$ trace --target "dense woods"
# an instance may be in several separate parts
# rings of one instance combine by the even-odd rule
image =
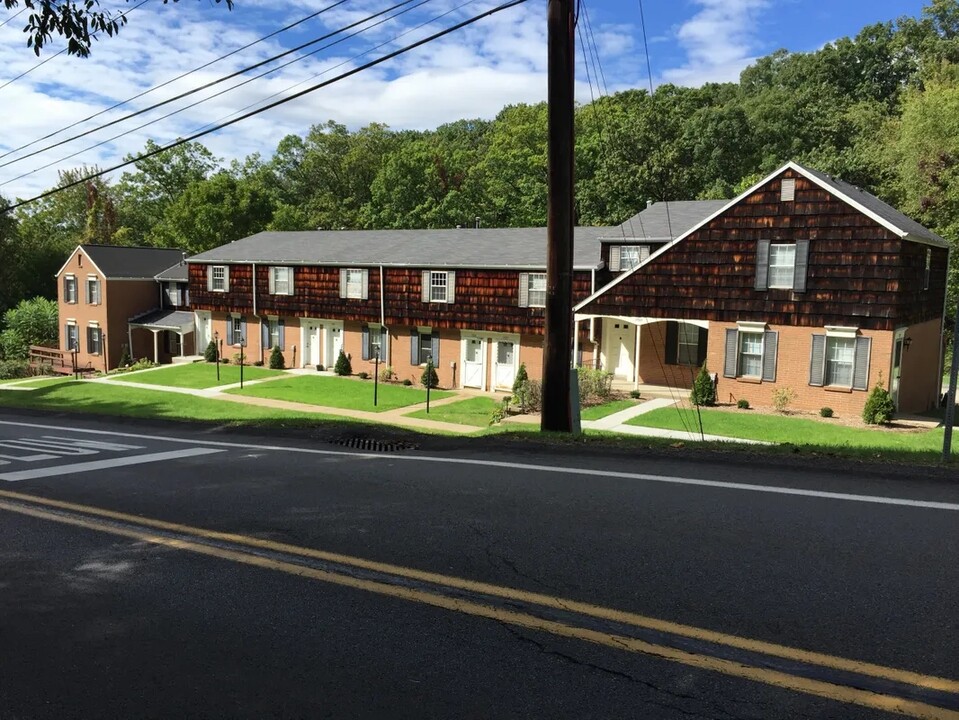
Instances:
[[[933,0],[918,18],[907,17],[866,27],[855,38],[843,38],[812,54],[777,51],[744,70],[738,82],[692,88],[662,85],[652,94],[632,89],[578,107],[576,220],[583,225],[620,223],[653,199],[728,198],[791,158],[872,191],[952,242],[959,242],[959,5],[953,0]],[[294,230],[321,228],[431,228],[480,223],[484,226],[541,226],[546,222],[546,106],[539,104],[507,106],[492,120],[462,120],[427,131],[395,131],[376,122],[354,131],[332,121],[316,124],[306,134],[283,137],[270,159],[255,155],[226,165],[198,142],[137,162],[130,173],[85,183],[0,216],[0,313],[32,295],[56,296],[52,276],[78,242],[168,246],[198,252],[265,229]],[[61,174],[64,185],[92,169],[78,168]],[[955,299],[959,275],[953,267],[949,285]]]

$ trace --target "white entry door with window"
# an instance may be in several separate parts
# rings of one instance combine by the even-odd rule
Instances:
[[[326,353],[325,364],[328,369],[332,369],[343,347],[343,324],[335,322],[325,322],[326,342]]]
[[[605,323],[606,348],[605,369],[613,373],[616,378],[634,381],[635,361],[636,325],[619,320],[607,319]]]
[[[463,371],[462,380],[463,386],[472,388],[485,389],[485,345],[482,339],[477,337],[463,337],[464,348]]]
[[[501,339],[495,341],[493,356],[493,367],[494,387],[504,389],[511,389],[516,376],[518,360],[518,341]]]
[[[301,327],[301,337],[302,357],[303,367],[313,367],[321,363],[321,330],[319,322],[314,320],[303,320]]]
[[[197,343],[197,352],[203,352],[212,339],[212,327],[211,316],[209,312],[196,311],[195,316],[195,323]]]

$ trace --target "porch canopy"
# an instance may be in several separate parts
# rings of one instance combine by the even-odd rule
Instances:
[[[194,314],[188,311],[169,309],[161,309],[152,311],[128,320],[128,331],[130,346],[132,353],[132,330],[138,328],[149,330],[153,333],[154,362],[159,364],[159,351],[158,334],[163,331],[172,331],[179,335],[180,341],[180,356],[184,356],[184,336],[194,331]]]

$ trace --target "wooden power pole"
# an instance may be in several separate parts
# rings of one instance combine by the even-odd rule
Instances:
[[[574,28],[573,0],[548,0],[548,207],[547,230],[547,281],[541,430],[571,432],[570,376],[573,323],[572,300],[574,167]]]

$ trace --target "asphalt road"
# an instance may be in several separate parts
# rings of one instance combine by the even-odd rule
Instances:
[[[795,469],[754,459],[690,458],[530,447],[509,450],[431,447],[395,452],[363,452],[303,438],[218,432],[200,428],[0,413],[0,718],[508,718],[882,718],[899,716],[959,719],[959,476],[902,471]]]

